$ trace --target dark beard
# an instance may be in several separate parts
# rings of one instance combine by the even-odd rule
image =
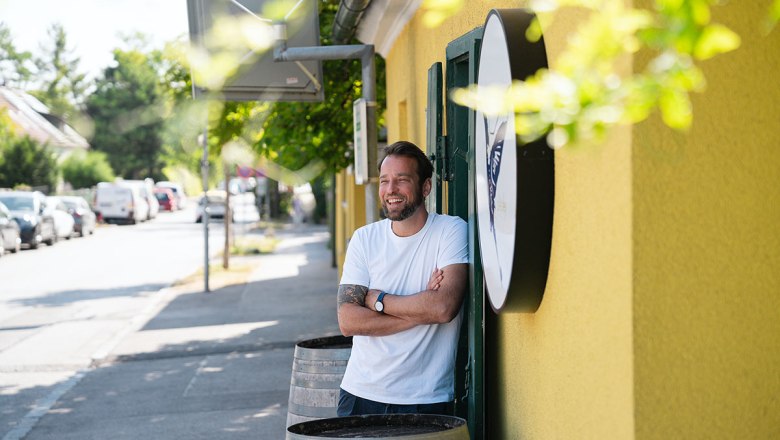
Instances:
[[[382,207],[385,217],[393,221],[402,221],[412,216],[419,206],[423,204],[423,199],[422,188],[419,188],[415,195],[415,199],[413,203],[407,204],[395,217],[391,217],[389,212],[387,208],[386,202],[382,201]]]

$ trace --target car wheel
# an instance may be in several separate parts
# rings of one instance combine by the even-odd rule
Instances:
[[[51,246],[57,241],[57,237],[56,234],[55,234],[47,240],[43,240],[45,241],[43,242],[49,246]]]

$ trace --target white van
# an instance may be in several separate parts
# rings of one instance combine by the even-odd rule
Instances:
[[[150,178],[142,180],[132,180],[118,179],[114,182],[121,186],[136,187],[140,194],[146,201],[149,207],[147,219],[151,220],[157,216],[159,212],[159,202],[154,194],[154,181]]]
[[[113,183],[105,182],[99,182],[96,189],[94,207],[99,216],[103,221],[108,222],[115,221],[133,224],[144,221],[149,217],[149,206],[137,187],[131,186],[124,186]]]

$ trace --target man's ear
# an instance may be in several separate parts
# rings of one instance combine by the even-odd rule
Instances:
[[[423,184],[423,196],[426,197],[429,195],[432,189],[432,183],[431,178],[427,178]]]

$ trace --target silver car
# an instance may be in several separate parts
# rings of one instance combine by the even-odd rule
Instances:
[[[0,257],[7,251],[14,253],[19,252],[21,245],[21,231],[19,226],[12,216],[9,210],[4,204],[0,202]]]

